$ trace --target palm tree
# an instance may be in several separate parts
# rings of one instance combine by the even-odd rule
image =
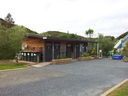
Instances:
[[[90,30],[87,30],[85,34],[88,36],[88,34],[91,39],[93,33],[94,33],[93,29],[88,29]]]

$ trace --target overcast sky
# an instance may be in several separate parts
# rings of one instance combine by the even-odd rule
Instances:
[[[22,25],[26,27],[39,33],[40,33],[48,31],[58,31],[65,32],[69,31],[69,33],[74,33],[82,36],[86,36],[85,31],[89,29],[89,28],[94,30],[94,36],[97,36],[98,33],[101,33],[107,36],[109,35],[117,37],[128,30],[128,0],[1,0],[0,5],[0,18],[5,18],[8,13],[12,13],[11,14],[15,22],[15,24]]]

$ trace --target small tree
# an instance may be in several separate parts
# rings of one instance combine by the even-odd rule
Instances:
[[[11,24],[14,24],[15,23],[10,13],[9,12],[5,18],[5,21]]]
[[[113,49],[113,47],[115,43],[116,42],[109,37],[105,37],[104,35],[100,34],[99,35],[97,40],[99,43],[99,47],[102,51],[103,55],[106,55],[104,56],[108,55],[108,52]]]
[[[91,39],[93,33],[94,33],[93,29],[90,29],[85,32],[85,33],[88,37],[88,34]]]
[[[4,27],[0,25],[0,59],[14,59],[15,56],[17,52],[19,52],[21,48],[22,40],[24,37],[25,33],[27,33],[26,27],[25,29],[23,26],[16,26],[9,28]]]

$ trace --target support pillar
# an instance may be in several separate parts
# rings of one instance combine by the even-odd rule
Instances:
[[[99,56],[99,43],[97,43],[97,56]]]

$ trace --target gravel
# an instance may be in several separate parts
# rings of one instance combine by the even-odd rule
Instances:
[[[121,60],[110,60],[107,58],[103,58],[105,59],[97,59],[86,61],[77,61],[67,64],[54,65],[50,65],[38,68],[36,67],[21,69],[10,71],[1,71],[0,74],[0,96],[98,96],[102,94],[107,89],[114,86],[115,85],[128,78],[128,63],[124,62]]]

